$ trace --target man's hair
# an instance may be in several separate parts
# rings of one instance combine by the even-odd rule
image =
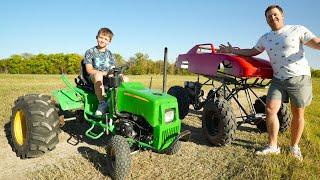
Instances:
[[[112,40],[113,34],[113,33],[109,28],[103,27],[104,28],[100,28],[97,34],[96,38],[100,35],[104,35],[109,37],[110,39],[111,40]]]
[[[278,5],[271,5],[267,7],[265,11],[265,17],[267,17],[267,12],[274,8],[277,8],[283,15],[283,9]]]

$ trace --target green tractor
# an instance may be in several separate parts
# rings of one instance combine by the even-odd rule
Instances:
[[[178,152],[181,147],[181,141],[187,141],[191,135],[190,131],[185,131],[181,132],[181,121],[179,117],[178,107],[176,98],[163,92],[158,92],[145,87],[141,83],[135,82],[121,82],[119,75],[127,68],[124,66],[112,69],[113,77],[106,77],[103,81],[107,81],[105,101],[108,102],[108,109],[107,113],[97,117],[94,113],[98,105],[98,101],[92,86],[83,75],[85,72],[82,65],[81,75],[76,80],[77,86],[73,86],[63,74],[62,79],[68,88],[53,91],[54,102],[46,95],[32,94],[19,97],[12,110],[11,123],[11,128],[13,148],[17,155],[22,158],[37,157],[49,151],[53,150],[58,142],[58,135],[60,130],[60,126],[64,121],[63,115],[59,116],[63,112],[68,111],[81,112],[84,120],[88,123],[90,128],[86,130],[85,135],[90,138],[95,140],[99,138],[110,136],[110,139],[106,145],[107,161],[110,172],[110,176],[115,179],[123,179],[128,175],[131,165],[131,161],[130,154],[138,150],[151,150],[159,153],[174,154]]]

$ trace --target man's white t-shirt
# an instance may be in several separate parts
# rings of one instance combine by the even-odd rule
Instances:
[[[260,38],[254,48],[261,52],[265,50],[267,51],[273,71],[273,76],[279,79],[287,79],[295,76],[306,75],[311,76],[310,69],[304,52],[303,45],[310,40],[316,37],[313,33],[303,26],[299,25],[286,25],[277,31],[272,31],[265,34]]]

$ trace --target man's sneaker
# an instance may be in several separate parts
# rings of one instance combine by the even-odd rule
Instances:
[[[260,150],[256,151],[256,153],[254,154],[259,155],[264,155],[275,154],[279,154],[280,152],[280,147],[273,147],[268,145],[266,146]]]
[[[298,145],[294,145],[296,146],[290,147],[290,154],[294,157],[301,161],[303,160],[303,158],[300,148],[299,149]]]
[[[96,116],[100,116],[106,113],[106,112],[108,105],[105,101],[101,101],[103,102],[100,102],[97,109],[95,113]]]

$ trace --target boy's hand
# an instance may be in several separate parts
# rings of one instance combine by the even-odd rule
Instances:
[[[122,74],[120,74],[120,78],[121,78],[123,82],[129,82],[129,78],[126,76]]]

